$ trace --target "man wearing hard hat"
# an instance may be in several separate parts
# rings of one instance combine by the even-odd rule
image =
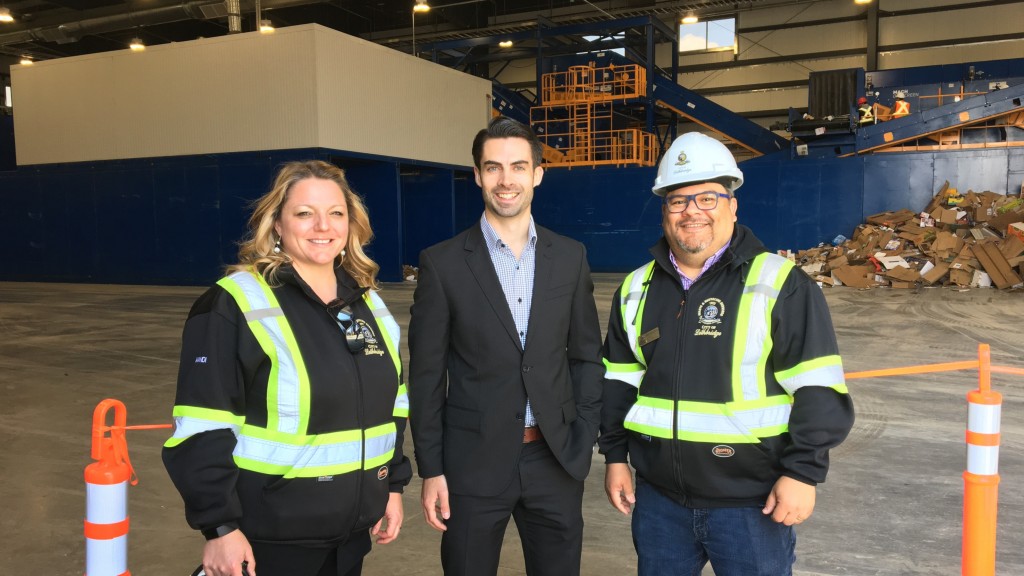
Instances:
[[[860,126],[874,124],[874,116],[872,107],[868,102],[866,97],[860,97],[857,102],[858,106],[859,122]]]
[[[892,114],[893,119],[904,117],[910,114],[910,104],[905,99],[905,94],[902,90],[895,94],[895,99],[894,108]]]
[[[631,513],[639,576],[695,575],[710,561],[717,576],[790,575],[795,557],[795,526],[806,521],[814,511],[816,484],[825,481],[830,450],[845,440],[855,418],[827,305],[819,287],[789,260],[768,252],[748,228],[736,224],[738,203],[733,193],[743,184],[743,175],[726,146],[700,133],[687,133],[673,142],[661,162],[652,192],[662,199],[663,238],[651,249],[654,259],[628,275],[615,295],[604,350],[605,375],[600,448],[606,459],[606,491],[612,505],[625,514]],[[637,470],[635,485],[627,461]]]

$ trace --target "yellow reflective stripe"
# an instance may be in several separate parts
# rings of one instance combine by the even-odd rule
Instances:
[[[624,428],[638,433],[660,438],[672,439],[673,413],[673,401],[643,396],[639,396],[636,403],[629,410],[624,420]]]
[[[396,441],[397,432],[397,428],[394,422],[390,422],[367,430],[365,435],[366,439],[365,458],[363,469],[372,469],[387,464],[393,458]]]
[[[268,427],[289,433],[302,434],[308,429],[309,407],[309,382],[303,359],[290,326],[280,310],[280,306],[270,287],[261,275],[248,272],[236,272],[218,282],[236,301],[245,315],[251,331],[265,353],[271,361],[271,369],[268,381],[267,403]]]
[[[733,342],[733,368],[732,377],[733,399],[750,400],[766,396],[767,391],[765,372],[772,348],[771,329],[771,314],[782,286],[793,267],[793,263],[775,254],[762,253],[753,259],[737,310],[736,332]]]
[[[387,463],[393,458],[397,428],[393,421],[364,430],[352,430],[305,436],[288,434],[249,425],[243,426],[233,454],[235,462],[240,468],[271,475],[280,475],[288,478],[343,474],[361,469],[371,469]]]
[[[244,421],[244,417],[235,415],[231,412],[191,406],[177,405],[173,409],[172,414],[175,424],[173,435],[165,442],[164,447],[172,448],[180,444],[192,436],[204,432],[223,429],[231,430],[233,434],[237,435]]]
[[[791,399],[787,396],[777,396],[761,401],[719,404],[703,402],[682,401],[678,403],[677,420],[677,438],[681,440],[711,442],[758,443],[765,437],[778,435],[788,430],[788,423],[791,410]]]
[[[790,369],[774,373],[775,377],[787,392],[791,395],[801,388],[808,386],[819,386],[831,388],[841,393],[849,393],[845,384],[845,377],[840,356],[836,355],[830,355],[801,363]]]
[[[646,366],[646,362],[641,348],[638,343],[642,330],[646,290],[646,285],[652,276],[654,271],[655,261],[652,261],[627,275],[620,292],[620,312],[622,316],[623,330],[626,334],[630,347],[639,363]]]
[[[408,417],[409,413],[409,400],[407,390],[407,386],[404,384],[400,384],[397,393],[393,413],[393,417]]]
[[[638,389],[645,373],[645,368],[642,364],[636,363],[614,363],[605,358],[603,362],[606,367],[605,378],[619,380]]]
[[[396,374],[400,378],[402,373],[399,349],[400,343],[400,327],[380,297],[374,291],[367,291],[363,296],[373,314],[374,320],[378,327],[378,331],[384,338],[396,370]]]

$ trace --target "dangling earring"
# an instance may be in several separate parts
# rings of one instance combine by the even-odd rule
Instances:
[[[273,253],[278,255],[281,251],[281,242],[280,238],[276,240],[275,245],[273,249]]]
[[[344,261],[344,259],[347,253],[345,249],[343,248],[340,252],[340,262],[338,263],[343,263]]]

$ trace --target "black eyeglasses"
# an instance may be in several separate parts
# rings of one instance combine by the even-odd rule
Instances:
[[[691,195],[674,195],[666,198],[665,202],[668,212],[673,213],[680,213],[684,212],[692,201],[696,204],[697,208],[704,211],[709,211],[715,209],[719,202],[719,198],[732,198],[729,194],[720,193],[709,191]]]
[[[350,306],[345,306],[336,314],[335,318],[344,333],[347,346],[350,352],[354,354],[363,350],[365,346],[365,337],[362,330],[358,329],[357,324],[353,318],[352,311]]]

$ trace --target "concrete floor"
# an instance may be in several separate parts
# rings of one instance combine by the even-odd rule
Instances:
[[[96,403],[109,396],[127,403],[129,424],[170,423],[181,327],[191,303],[203,288],[0,283],[0,386],[4,392],[0,404],[0,468],[6,472],[0,498],[0,574],[82,575],[83,571],[84,468],[89,462],[91,416]],[[965,393],[977,386],[976,372],[966,371],[849,382],[859,415],[850,439],[834,452],[829,481],[819,488],[816,515],[799,529],[797,576],[948,575],[960,574],[960,533],[964,461]],[[948,289],[859,291],[842,288],[827,290],[847,371],[975,359],[978,342],[991,343],[993,363],[1023,367],[1022,294],[983,289],[961,292]],[[160,463],[160,447],[168,431],[129,431],[130,454],[141,483],[130,489],[131,523],[129,569],[138,576],[189,574],[200,558],[202,539],[185,525],[180,501]],[[995,376],[994,388],[1003,394],[998,574],[1024,574],[1024,378]],[[636,573],[628,520],[613,510],[604,498],[601,456],[595,456],[594,472],[586,484],[583,574],[614,575]],[[439,575],[438,535],[424,524],[418,501],[419,479],[407,490],[405,525],[397,542],[377,548],[367,559],[365,574]],[[404,328],[414,285],[387,285],[382,295]],[[504,576],[524,574],[518,539],[510,526],[500,573]],[[622,275],[598,275],[596,296],[601,317],[606,322],[611,294]]]

